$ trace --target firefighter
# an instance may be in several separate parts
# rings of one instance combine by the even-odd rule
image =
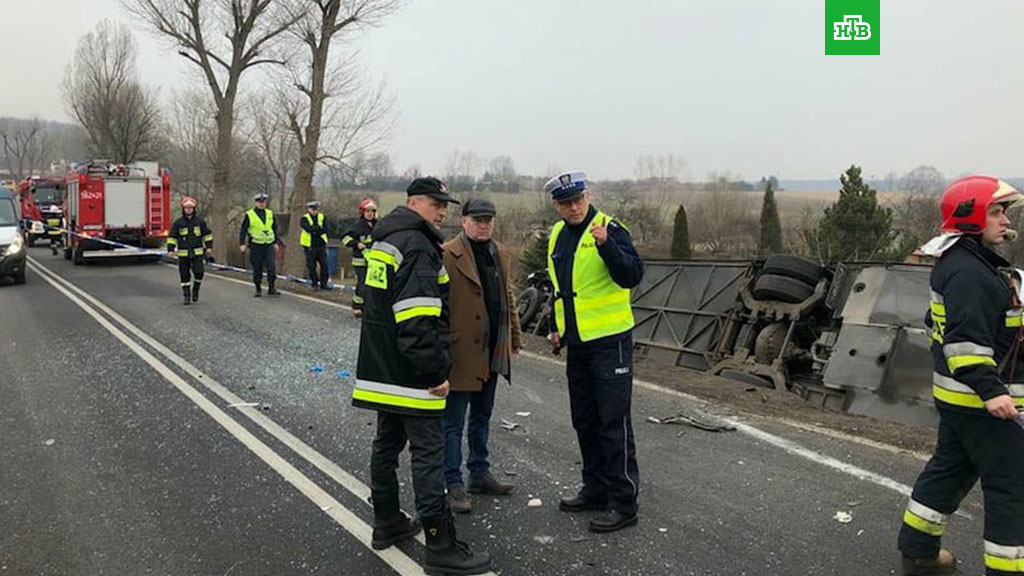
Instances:
[[[551,178],[545,185],[561,218],[551,229],[548,251],[548,270],[555,292],[551,339],[556,354],[564,345],[567,349],[567,373],[573,426],[576,431],[582,456],[582,487],[576,496],[561,498],[561,511],[605,510],[604,514],[589,521],[589,530],[600,533],[611,532],[636,524],[638,520],[638,473],[631,416],[633,357],[632,330],[634,323],[630,301],[630,289],[640,283],[643,272],[642,262],[634,249],[627,229],[616,220],[593,207],[586,186],[586,176],[581,172],[570,172]]]
[[[374,245],[364,252],[367,260],[366,295],[353,400],[353,405],[377,411],[377,428],[371,451],[371,486],[374,515],[372,547],[379,550],[418,533],[420,527],[401,512],[396,471],[401,453],[409,443],[416,509],[426,536],[425,571],[429,574],[480,574],[490,569],[490,555],[474,552],[456,537],[454,521],[446,502],[443,474],[444,436],[442,421],[449,384],[447,379],[452,365],[449,339],[448,274],[443,264],[440,226],[453,199],[440,179],[429,177],[415,179],[407,189],[408,201],[383,218],[372,234]]]
[[[276,265],[275,258],[281,244],[273,211],[266,207],[268,196],[264,193],[259,193],[253,196],[255,207],[246,212],[242,219],[239,235],[240,250],[243,254],[248,250],[250,254],[250,261],[253,267],[253,280],[255,287],[255,297],[262,297],[262,279],[264,270],[266,270],[268,285],[268,295],[275,296],[279,294],[275,287],[276,281]]]
[[[56,205],[49,205],[44,209],[43,214],[45,221],[46,229],[46,233],[49,238],[52,256],[58,254],[58,248],[61,244],[63,231],[63,216],[61,207]]]
[[[931,301],[928,323],[932,329],[933,393],[940,419],[935,452],[916,481],[898,538],[905,575],[951,574],[958,567],[954,556],[939,545],[948,520],[980,476],[984,498],[984,562],[988,576],[1024,573],[1024,430],[1016,420],[1024,403],[1024,385],[1012,383],[1024,376],[1018,349],[1022,333],[1020,300],[1005,269],[1010,265],[993,249],[1016,235],[1008,226],[1007,210],[1024,202],[1024,195],[1001,180],[974,175],[955,182],[946,190],[941,200],[942,235],[929,242],[921,251],[940,258],[930,275]]]
[[[325,221],[324,215],[318,211],[322,204],[318,201],[311,201],[306,204],[307,214],[303,216],[301,223],[300,244],[305,252],[308,274],[313,288],[326,290],[328,279],[327,252],[326,248],[328,237],[324,227]],[[319,272],[316,270],[319,264]]]
[[[362,252],[367,249],[371,243],[371,234],[377,222],[377,205],[375,201],[369,198],[364,198],[359,205],[360,218],[343,234],[342,244],[352,250],[352,258],[351,263],[356,275],[356,290],[352,300],[353,314],[357,317],[362,315],[364,300],[366,269],[367,265]]]
[[[206,258],[212,249],[213,235],[204,219],[196,213],[197,199],[184,195],[181,200],[182,216],[172,224],[167,243],[168,253],[174,253],[178,259],[180,280],[183,294],[183,305],[198,302],[201,283],[204,276]]]

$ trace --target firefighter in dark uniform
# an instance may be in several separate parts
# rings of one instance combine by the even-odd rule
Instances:
[[[371,198],[364,198],[359,205],[360,217],[343,235],[341,243],[352,250],[352,258],[351,262],[356,275],[356,289],[352,300],[353,312],[358,318],[362,313],[365,295],[366,262],[363,253],[371,244],[371,234],[377,221],[377,204]]]
[[[454,520],[447,506],[443,473],[444,437],[442,421],[449,384],[447,380],[452,365],[449,339],[448,274],[443,265],[440,226],[446,214],[448,202],[455,202],[440,179],[430,177],[415,179],[407,190],[408,202],[383,218],[373,232],[373,246],[363,253],[367,260],[366,294],[353,405],[377,411],[377,428],[371,454],[371,486],[374,511],[373,548],[382,549],[418,533],[420,526],[400,511],[397,471],[400,453],[409,445],[416,509],[426,536],[425,571],[429,574],[480,574],[490,569],[490,555],[474,552],[456,537]]]
[[[940,418],[936,450],[914,486],[897,542],[903,557],[903,573],[916,576],[953,573],[957,560],[939,544],[948,520],[980,476],[984,498],[984,561],[987,576],[1024,574],[1024,430],[1017,420],[1024,398],[1024,357],[1018,350],[1022,333],[1020,300],[1007,271],[1008,263],[992,249],[1015,236],[1005,210],[1024,202],[1024,195],[996,178],[974,176],[957,181],[945,191],[941,204],[943,234],[925,245],[923,252],[940,257],[931,274],[931,306],[928,322],[932,330],[933,394]]]
[[[178,260],[180,280],[183,294],[183,302],[186,306],[193,302],[198,302],[200,289],[205,269],[205,262],[212,249],[213,235],[204,219],[196,213],[197,201],[194,197],[184,196],[181,201],[183,215],[172,224],[167,243],[167,252],[175,254]]]
[[[555,292],[551,339],[557,353],[564,345],[567,349],[567,372],[573,426],[576,431],[582,456],[582,487],[578,494],[561,500],[560,509],[567,512],[587,510],[606,510],[605,514],[590,521],[589,528],[595,532],[611,532],[636,524],[638,517],[638,473],[631,416],[633,357],[632,330],[634,323],[630,301],[630,289],[641,282],[644,267],[633,246],[627,229],[614,219],[591,206],[585,175],[579,171],[555,176],[544,185],[562,219],[551,228],[548,252],[548,270]]]
[[[63,232],[63,215],[61,207],[57,205],[48,205],[43,212],[43,217],[45,221],[46,233],[49,238],[52,255],[58,255],[58,248],[61,244]]]
[[[324,227],[326,218],[319,211],[321,204],[318,200],[306,203],[307,211],[301,221],[300,244],[305,252],[308,275],[314,289],[327,289],[328,276],[327,255],[327,243],[328,237]],[[319,265],[319,272],[316,270]]]
[[[276,263],[275,258],[281,242],[273,211],[266,207],[267,195],[263,193],[259,193],[254,196],[255,207],[246,212],[241,221],[239,236],[240,251],[244,253],[250,251],[250,260],[253,267],[253,280],[255,287],[255,297],[262,297],[262,277],[266,269],[268,284],[268,295],[275,296],[279,294],[275,287],[276,281]]]

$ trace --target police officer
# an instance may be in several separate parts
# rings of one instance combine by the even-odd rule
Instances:
[[[1023,356],[1019,354],[1019,338],[1022,334],[1021,303],[1005,269],[1010,264],[992,250],[1017,234],[1008,228],[1007,210],[1024,202],[1024,195],[999,179],[974,176],[953,183],[944,193],[941,204],[943,234],[927,244],[922,251],[940,257],[930,276],[931,306],[928,320],[932,329],[933,395],[940,417],[936,451],[915,483],[897,542],[903,555],[903,573],[909,575],[949,574],[956,570],[956,558],[939,544],[949,518],[980,476],[984,498],[984,560],[987,576],[1024,573],[1024,431],[1017,421],[1024,399],[1024,373]]]
[[[377,203],[369,198],[364,198],[359,205],[360,217],[343,235],[341,243],[352,250],[352,258],[351,262],[357,279],[355,294],[352,301],[353,311],[356,317],[361,316],[364,302],[364,298],[366,270],[366,262],[363,255],[364,250],[371,244],[371,234],[377,221]]]
[[[449,341],[448,274],[442,259],[440,226],[447,212],[447,204],[454,201],[441,180],[429,177],[415,179],[407,189],[408,201],[383,218],[373,233],[373,246],[364,252],[367,262],[365,314],[363,318],[353,405],[377,411],[377,428],[371,455],[371,486],[374,511],[373,547],[380,550],[419,532],[419,526],[400,511],[397,472],[399,455],[409,443],[416,508],[426,535],[425,571],[429,574],[480,574],[490,569],[489,555],[471,552],[467,545],[457,540],[451,512],[447,508],[442,470],[444,447],[442,421],[449,385],[447,379],[452,365]]]
[[[305,253],[308,273],[313,289],[327,289],[328,274],[326,248],[328,237],[324,227],[324,215],[318,211],[321,205],[320,201],[311,201],[306,204],[307,210],[301,221],[300,243]],[[319,265],[319,272],[316,270]]]
[[[206,258],[212,248],[213,236],[205,220],[196,213],[197,202],[195,198],[184,195],[181,200],[182,216],[172,224],[167,243],[167,251],[176,255],[178,259],[180,280],[183,294],[183,304],[188,305],[193,302],[198,302],[201,283],[204,276]]]
[[[630,301],[630,289],[642,281],[643,265],[633,246],[627,230],[617,220],[592,207],[583,172],[570,172],[552,178],[544,185],[562,219],[551,229],[548,252],[548,270],[555,292],[551,339],[557,353],[564,345],[567,349],[567,371],[573,427],[576,431],[582,456],[582,487],[578,494],[560,501],[561,511],[606,510],[605,514],[590,521],[589,528],[595,532],[611,532],[636,524],[638,517],[638,473],[631,416],[633,342],[631,333],[634,323]]]
[[[58,248],[61,244],[63,231],[63,216],[61,207],[52,203],[43,210],[43,216],[45,220],[46,229],[46,233],[49,238],[52,255],[58,255]]]
[[[266,207],[268,196],[264,193],[259,193],[253,196],[255,207],[246,212],[241,221],[239,236],[240,249],[243,254],[248,250],[250,254],[250,260],[253,267],[253,280],[255,287],[255,297],[262,297],[262,277],[265,268],[268,281],[268,295],[275,296],[279,294],[275,287],[276,279],[276,264],[275,257],[281,244],[273,211]]]

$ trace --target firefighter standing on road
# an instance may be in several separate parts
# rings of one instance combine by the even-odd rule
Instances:
[[[371,234],[377,222],[377,204],[371,198],[364,198],[359,205],[360,217],[343,235],[341,243],[352,250],[352,258],[351,262],[357,278],[355,294],[352,301],[354,316],[361,317],[365,296],[366,262],[363,253],[371,243]]]
[[[561,511],[606,510],[605,514],[590,521],[589,528],[595,532],[612,532],[636,524],[638,517],[638,473],[631,416],[633,357],[632,330],[634,323],[630,301],[630,289],[642,281],[643,265],[632,244],[628,231],[614,219],[591,206],[585,175],[579,171],[553,177],[544,185],[562,219],[552,227],[548,251],[548,269],[555,293],[551,339],[557,353],[563,345],[567,347],[567,372],[573,426],[577,433],[582,457],[582,487],[578,494],[560,501]]]
[[[488,554],[474,553],[456,538],[454,521],[446,503],[443,475],[444,439],[442,424],[452,360],[449,341],[448,274],[443,265],[440,226],[447,212],[448,203],[455,202],[440,179],[429,177],[415,179],[407,190],[408,202],[383,218],[373,233],[373,246],[364,253],[367,260],[366,296],[353,405],[377,411],[377,429],[371,456],[371,486],[374,511],[373,548],[382,549],[419,532],[419,526],[400,511],[397,471],[399,456],[409,443],[416,509],[426,535],[425,571],[429,574],[480,574],[491,568]]]
[[[281,244],[273,211],[266,208],[267,194],[259,193],[254,196],[255,207],[247,212],[242,218],[239,239],[240,249],[243,254],[248,250],[250,254],[250,260],[253,267],[253,280],[255,287],[255,297],[262,297],[262,277],[265,268],[268,281],[268,295],[274,296],[279,294],[275,287],[276,279],[276,265],[275,258]]]
[[[167,243],[167,251],[176,255],[178,259],[180,280],[183,294],[183,304],[188,305],[193,302],[198,302],[201,283],[204,276],[205,262],[210,250],[212,250],[213,236],[204,219],[196,213],[197,201],[194,197],[184,196],[181,201],[183,215],[172,224]]]
[[[903,557],[903,574],[916,576],[953,573],[957,563],[952,554],[939,545],[948,520],[980,476],[984,498],[984,561],[987,576],[1024,573],[1024,430],[1015,420],[1024,401],[1024,384],[1013,383],[1024,381],[1024,366],[1020,365],[1021,305],[1005,269],[1010,264],[992,250],[1016,234],[1008,228],[1007,210],[1024,202],[1024,196],[1001,180],[975,176],[956,181],[945,191],[941,204],[943,234],[930,242],[921,250],[941,257],[931,273],[931,306],[929,322],[932,328],[933,394],[940,417],[936,451],[915,483],[897,542]]]
[[[325,220],[324,215],[319,212],[321,204],[318,200],[306,203],[307,213],[301,220],[300,244],[305,252],[308,275],[314,289],[327,289],[328,276],[327,253],[326,248],[328,237],[324,228]],[[319,265],[319,272],[316,270]]]
[[[63,215],[61,207],[56,205],[48,205],[43,212],[43,217],[45,221],[47,237],[49,237],[52,256],[58,254],[58,248],[61,244],[63,232]]]

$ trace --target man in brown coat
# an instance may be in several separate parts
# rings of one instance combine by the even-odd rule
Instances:
[[[462,439],[468,407],[469,419],[467,435],[469,450],[467,465],[470,474],[468,492],[503,496],[511,492],[514,486],[498,482],[490,472],[488,453],[489,423],[493,408],[498,375],[510,381],[510,358],[521,349],[521,332],[509,278],[509,262],[506,253],[492,238],[496,208],[488,199],[472,198],[463,205],[462,233],[444,245],[444,262],[451,278],[450,289],[452,369],[449,377],[450,389],[444,416],[445,440],[445,477],[450,508],[457,513],[471,512],[471,505],[462,476]]]

